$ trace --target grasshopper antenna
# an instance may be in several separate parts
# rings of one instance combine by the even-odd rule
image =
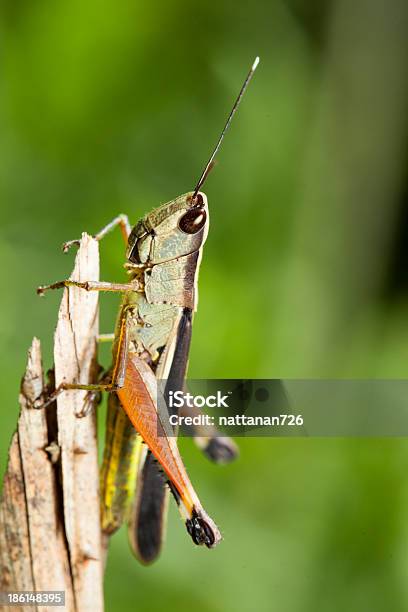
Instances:
[[[229,115],[216,145],[195,187],[192,199],[196,198],[198,192],[202,186],[206,179],[214,164],[214,160],[233,117],[239,105],[247,87],[259,63],[259,57],[256,57],[254,62],[243,84],[236,100]]]

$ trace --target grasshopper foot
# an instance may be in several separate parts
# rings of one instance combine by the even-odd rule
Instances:
[[[62,246],[62,250],[65,254],[66,253],[71,249],[71,247],[75,246],[79,247],[80,245],[80,240],[78,239],[74,240],[72,240],[64,242]]]
[[[99,391],[89,391],[86,395],[84,401],[81,411],[76,414],[77,418],[83,418],[87,416],[92,412],[93,408],[95,408],[101,403],[102,399],[102,393]]]
[[[44,407],[44,396],[42,393],[42,395],[33,401],[30,401],[26,398],[25,398],[29,409],[38,410],[43,409]]]

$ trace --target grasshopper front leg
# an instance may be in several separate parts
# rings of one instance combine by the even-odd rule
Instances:
[[[44,295],[45,291],[63,288],[74,287],[83,289],[87,291],[125,292],[130,291],[139,291],[140,287],[140,283],[135,279],[128,283],[115,283],[99,281],[75,281],[68,279],[59,281],[49,285],[39,286],[37,289],[37,295]]]
[[[99,241],[115,228],[115,227],[120,226],[121,231],[125,244],[127,244],[131,228],[127,214],[120,214],[105,226],[96,234],[92,237],[96,240]],[[79,246],[80,242],[80,239],[74,239],[76,240],[71,240],[64,243],[62,248],[64,252],[68,252],[69,249],[73,246]]]

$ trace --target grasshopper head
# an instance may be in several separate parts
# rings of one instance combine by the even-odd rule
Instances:
[[[193,192],[189,192],[157,208],[144,217],[133,229],[129,237],[127,252],[127,259],[134,264],[151,265],[171,260],[198,251],[204,243],[208,234],[209,220],[207,197],[204,193],[198,192],[194,198]]]

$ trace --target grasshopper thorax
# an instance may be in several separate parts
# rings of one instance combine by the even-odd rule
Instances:
[[[147,267],[188,255],[200,250],[204,243],[208,234],[209,220],[207,197],[202,191],[194,195],[194,192],[189,192],[156,208],[139,221],[133,229],[129,237],[126,255],[129,263],[141,267]]]

